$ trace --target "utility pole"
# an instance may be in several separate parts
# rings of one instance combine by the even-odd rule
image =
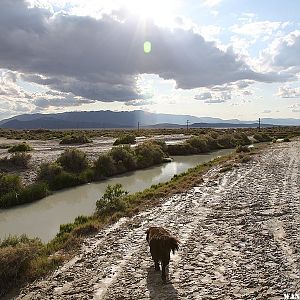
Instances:
[[[186,121],[186,127],[188,133],[189,130],[189,120]]]
[[[138,129],[137,127],[138,131],[139,133],[140,126],[140,122],[138,122]]]
[[[258,128],[260,132],[261,126],[261,119],[259,117],[259,123]]]

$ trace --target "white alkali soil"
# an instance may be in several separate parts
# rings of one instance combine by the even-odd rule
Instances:
[[[79,255],[51,275],[24,288],[16,299],[108,299],[112,300],[125,299],[157,299],[161,300],[192,299],[284,299],[284,293],[300,293],[300,140],[288,143],[276,144],[247,164],[243,164],[224,174],[219,173],[219,168],[213,168],[204,177],[204,183],[190,190],[161,201],[161,205],[150,209],[130,219],[124,219],[102,231],[94,237],[86,240]],[[164,226],[181,240],[180,250],[176,255],[172,255],[169,270],[169,284],[161,283],[160,273],[155,272],[145,237],[145,231],[151,225]]]

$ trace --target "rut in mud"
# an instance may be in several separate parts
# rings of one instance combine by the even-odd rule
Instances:
[[[274,145],[249,163],[241,165],[224,174],[220,174],[218,168],[211,169],[204,177],[204,182],[191,190],[167,199],[162,199],[160,205],[129,219],[123,219],[102,231],[94,237],[86,240],[79,255],[48,277],[24,288],[16,299],[103,299],[107,300],[128,299],[160,299],[283,299],[285,293],[300,291],[300,213],[300,141],[295,141],[288,143]],[[170,284],[163,285],[159,273],[155,272],[145,237],[145,230],[152,225],[165,226],[181,240],[181,250],[171,258],[169,273]]]

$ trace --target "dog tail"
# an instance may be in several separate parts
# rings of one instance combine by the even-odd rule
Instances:
[[[179,248],[180,241],[174,237],[169,237],[168,241],[169,247],[172,251],[174,255],[175,254],[175,250],[177,250],[178,252]]]

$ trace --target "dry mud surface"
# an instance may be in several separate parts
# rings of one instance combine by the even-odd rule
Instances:
[[[131,299],[156,299],[160,300],[193,299],[284,299],[284,294],[290,292],[300,292],[300,275],[299,271],[300,255],[300,200],[299,196],[300,188],[300,141],[296,141],[272,146],[260,155],[256,156],[253,162],[239,166],[224,174],[220,174],[218,168],[211,169],[205,176],[202,184],[186,192],[161,201],[161,205],[150,209],[130,219],[122,219],[116,224],[107,228],[92,238],[86,240],[79,255],[48,277],[24,288],[16,299],[102,299],[106,300]],[[182,241],[180,251],[171,257],[168,284],[162,284],[160,274],[154,271],[148,247],[145,240],[145,230],[151,225],[160,225],[169,229]]]

